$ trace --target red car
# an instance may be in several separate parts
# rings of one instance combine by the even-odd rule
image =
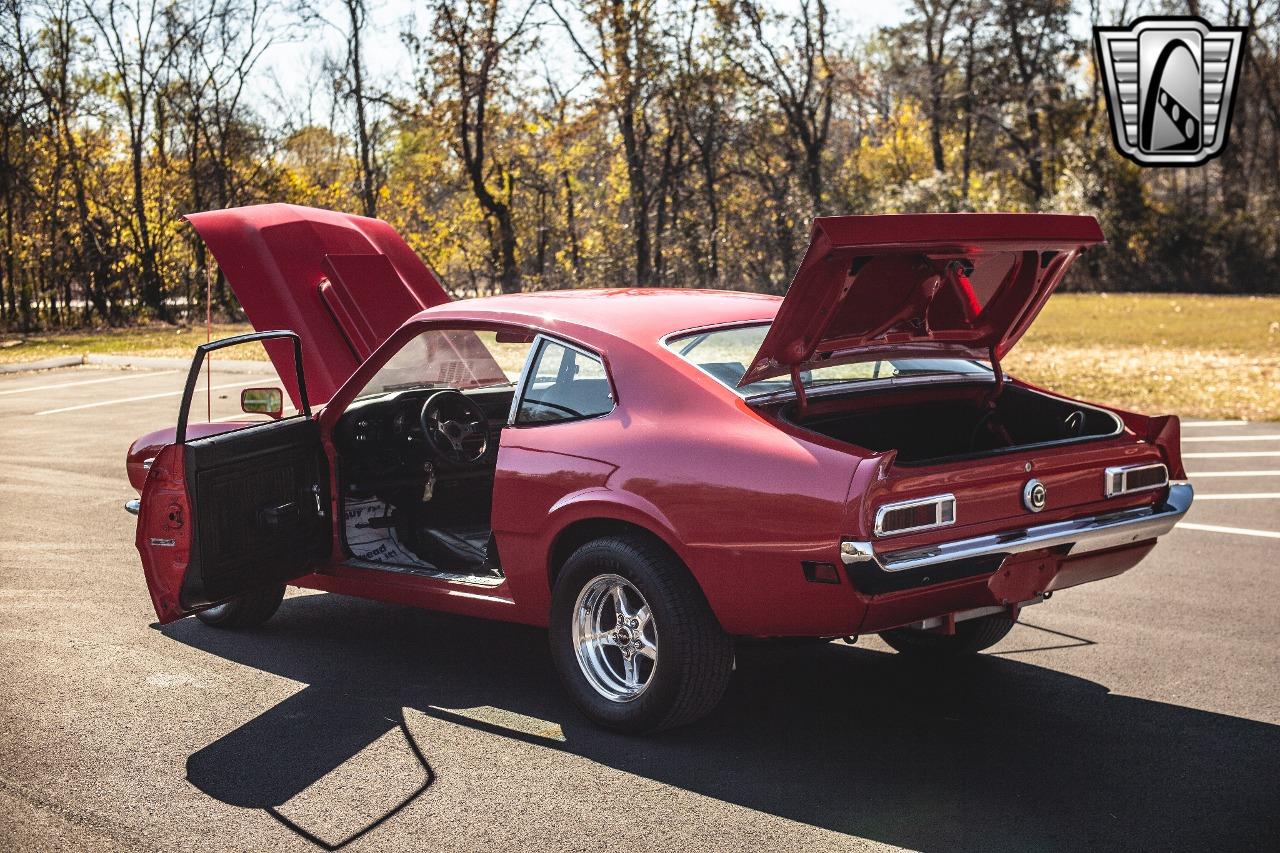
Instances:
[[[1060,397],[1003,375],[1000,364],[1078,255],[1104,240],[1093,218],[1035,213],[821,217],[786,297],[679,289],[546,292],[450,301],[434,276],[390,227],[380,221],[284,204],[193,214],[188,220],[211,250],[256,329],[282,329],[218,341],[198,348],[176,428],[144,436],[128,452],[129,479],[139,488],[137,544],[160,622],[194,614],[217,627],[257,626],[276,612],[286,584],[474,616],[548,626],[553,658],[569,695],[588,717],[608,728],[641,732],[687,723],[714,709],[731,675],[735,637],[841,637],[877,633],[903,654],[941,657],[975,653],[1004,637],[1024,608],[1068,587],[1117,575],[1135,566],[1190,507],[1175,417],[1147,417]],[[273,416],[267,422],[187,423],[205,352],[262,340],[298,413],[284,417],[278,388],[245,390],[243,408]]]

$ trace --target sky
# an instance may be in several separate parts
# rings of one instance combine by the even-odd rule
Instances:
[[[334,26],[316,23],[289,40],[281,40],[268,49],[259,64],[263,102],[301,114],[311,111],[313,120],[324,118],[317,112],[325,109],[327,85],[321,72],[320,53],[327,50],[335,56],[341,56],[343,49],[342,33],[335,27],[343,22],[340,4],[331,0],[320,0],[315,4]],[[415,13],[422,20],[421,4],[406,0],[369,0],[370,29],[366,41],[366,65],[375,86],[395,89],[397,83],[408,83],[411,74],[409,53],[400,40],[400,33]],[[903,19],[903,5],[893,0],[828,0],[828,11],[844,25],[839,31],[851,41],[869,34],[879,27],[897,23]],[[546,40],[555,38],[554,28],[549,28]],[[564,55],[570,55],[567,43]],[[781,9],[789,5],[783,0]]]

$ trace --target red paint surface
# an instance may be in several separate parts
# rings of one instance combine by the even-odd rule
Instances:
[[[156,459],[164,448],[173,443],[176,435],[176,427],[168,427],[145,434],[134,441],[126,455],[126,470],[131,485],[141,493],[148,474],[147,461]],[[186,433],[187,439],[191,440],[234,430],[259,422],[246,420],[242,422],[188,423]]]
[[[512,295],[454,302],[419,312],[375,349],[318,416],[324,445],[333,465],[332,427],[359,388],[405,341],[433,325],[540,330],[600,353],[612,378],[617,406],[609,415],[590,420],[503,429],[497,461],[492,524],[507,579],[494,587],[346,567],[336,536],[334,561],[297,580],[298,585],[463,614],[546,625],[557,544],[584,524],[599,529],[639,528],[664,541],[691,571],[727,632],[748,635],[841,635],[872,631],[1114,574],[1129,567],[1148,550],[1144,545],[1074,561],[1047,552],[1021,557],[1005,577],[988,576],[872,597],[857,592],[843,572],[839,585],[806,582],[801,563],[808,560],[839,565],[840,538],[870,539],[874,509],[882,503],[951,490],[958,498],[957,524],[946,529],[882,540],[876,546],[893,550],[1154,502],[1161,493],[1151,492],[1106,501],[1101,494],[1102,467],[1162,459],[1176,469],[1176,421],[1123,414],[1129,428],[1114,438],[926,467],[895,466],[893,451],[876,455],[779,422],[660,345],[668,334],[704,326],[770,320],[782,301],[764,295],[676,290],[611,290]],[[145,485],[138,541],[160,618],[174,616],[181,548],[165,553],[144,544],[144,532],[163,522],[147,505],[180,487],[180,466],[171,468],[172,447],[160,454]],[[1049,490],[1049,507],[1033,517],[1021,507],[1028,462]],[[162,431],[140,439],[130,454],[130,466],[173,437]],[[1005,341],[1019,323],[1001,325]]]
[[[255,330],[289,329],[302,337],[306,384],[312,404],[326,401],[371,352],[418,310],[450,301],[434,275],[393,228],[380,220],[285,204],[268,204],[190,214],[186,218],[212,252]],[[300,403],[291,352],[284,348],[267,348],[295,407]]]
[[[154,608],[161,623],[169,622],[188,614],[179,604],[179,594],[190,556],[192,521],[186,490],[183,446],[171,445],[160,451],[153,464],[141,493],[141,507],[136,530],[136,546],[140,554]]]
[[[974,358],[1002,357],[1025,332],[1078,253],[1105,240],[1094,217],[1047,214],[906,214],[815,218],[811,241],[774,323],[740,385],[783,374],[822,355],[823,364],[835,364],[876,354],[956,356]],[[968,295],[943,286],[949,264],[961,260],[991,271],[984,305],[978,306],[972,284],[967,277]]]

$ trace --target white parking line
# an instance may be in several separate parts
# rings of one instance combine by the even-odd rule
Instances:
[[[18,394],[95,384],[128,380],[179,373],[177,369],[139,373],[133,373],[102,378],[45,385],[4,390],[0,391],[0,395]]]
[[[1176,525],[1180,529],[1208,532],[1212,532],[1268,538],[1280,539],[1280,532],[1200,524],[1185,522],[1181,522]]]
[[[1182,453],[1182,459],[1213,459],[1236,458],[1271,457],[1280,457],[1280,451],[1243,451],[1239,452],[1204,452]]]
[[[1222,471],[1200,472],[1192,472],[1188,474],[1189,478],[1196,479],[1218,477],[1266,477],[1271,476],[1280,477],[1280,470],[1259,470],[1255,471]]]
[[[36,412],[34,415],[39,416],[55,414],[112,405],[136,402],[167,397],[179,396],[184,392],[181,390],[173,391],[127,398],[89,403]],[[215,390],[250,386],[259,383],[259,378],[244,382],[223,384],[212,386],[211,390]]]
[[[1185,428],[1208,427],[1215,427],[1219,426],[1226,427],[1245,426],[1251,422],[1244,420],[1208,421],[1206,419],[1199,421],[1181,421],[1181,426]]]
[[[1215,500],[1249,500],[1272,499],[1280,499],[1280,492],[1261,492],[1257,493],[1231,493],[1199,494],[1195,495],[1194,501]]]
[[[1181,441],[1184,443],[1203,442],[1235,442],[1258,441],[1275,441],[1280,440],[1280,434],[1257,434],[1253,435],[1211,436],[1204,436],[1182,437]]]

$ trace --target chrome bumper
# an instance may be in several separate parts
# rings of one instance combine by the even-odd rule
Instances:
[[[140,499],[133,499],[128,501],[124,505],[124,509],[129,513],[136,516],[140,514]]]
[[[1156,538],[1170,531],[1190,508],[1194,493],[1190,483],[1176,483],[1170,487],[1168,497],[1162,504],[1029,527],[1023,529],[953,541],[914,549],[877,553],[870,541],[844,540],[840,547],[841,558],[846,566],[864,568],[870,565],[886,573],[902,572],[981,558],[996,558],[1033,550],[1066,546],[1066,556],[1113,548]]]

